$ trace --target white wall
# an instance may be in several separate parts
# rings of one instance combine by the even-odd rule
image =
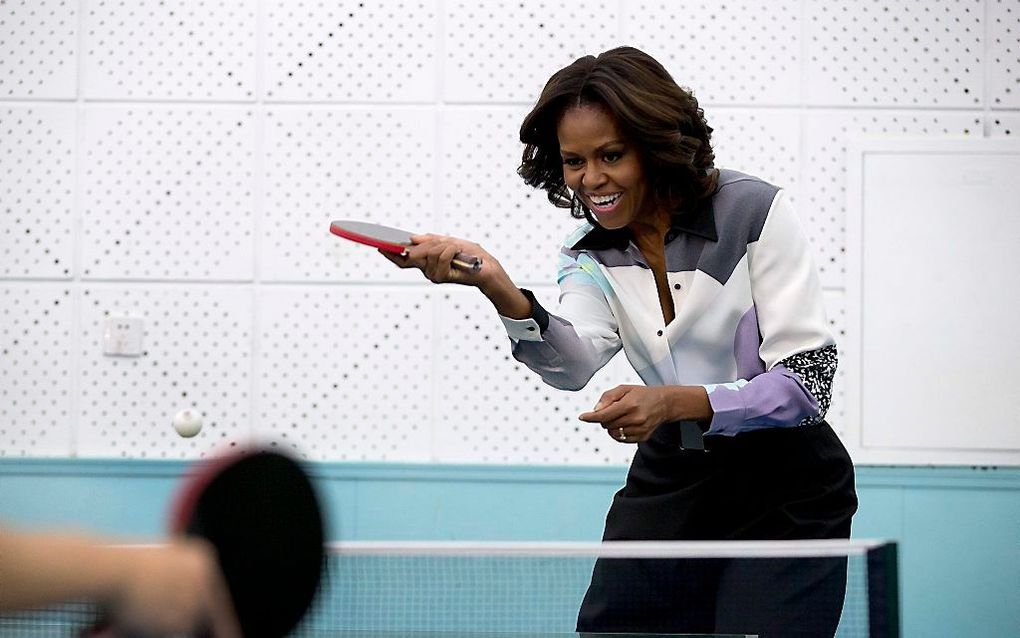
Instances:
[[[208,2],[7,0],[0,10],[0,455],[195,458],[248,435],[273,436],[312,458],[527,463],[624,463],[632,448],[612,444],[575,418],[608,386],[635,380],[622,358],[580,394],[549,390],[512,360],[499,322],[474,290],[434,286],[328,234],[330,219],[349,217],[471,237],[497,255],[520,283],[553,300],[555,249],[575,222],[517,179],[519,122],[551,73],[582,55],[629,43],[654,55],[700,98],[715,133],[718,164],[760,175],[790,189],[816,251],[834,329],[845,338],[845,268],[846,146],[861,134],[1011,137],[1020,132],[1020,2],[999,0],[847,2],[600,2],[584,4],[537,2]],[[145,318],[145,356],[105,358],[101,345],[103,317],[122,312]],[[188,406],[206,414],[203,434],[184,441],[169,428],[173,413]],[[839,429],[846,399],[841,379],[830,416]]]

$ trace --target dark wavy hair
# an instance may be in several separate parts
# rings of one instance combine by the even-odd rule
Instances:
[[[603,108],[612,116],[621,132],[638,151],[651,193],[659,205],[680,214],[695,207],[715,192],[719,173],[714,167],[714,153],[710,144],[712,130],[692,93],[678,85],[662,65],[649,55],[633,47],[619,47],[594,56],[585,56],[555,73],[546,84],[535,106],[525,118],[520,129],[520,138],[525,147],[518,173],[528,185],[545,190],[550,202],[561,208],[570,208],[572,215],[597,225],[588,208],[577,198],[572,199],[564,181],[557,127],[564,113],[572,107],[592,105]]]

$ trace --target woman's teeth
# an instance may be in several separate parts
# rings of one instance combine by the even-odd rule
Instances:
[[[622,195],[622,192],[610,195],[602,196],[589,195],[589,200],[595,210],[601,210],[603,211],[612,208]]]

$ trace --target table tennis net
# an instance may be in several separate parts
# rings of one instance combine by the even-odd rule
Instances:
[[[872,541],[748,541],[738,542],[495,543],[435,542],[347,542],[330,544],[324,578],[316,602],[292,636],[311,638],[351,635],[406,636],[418,635],[483,636],[494,634],[540,636],[568,635],[575,631],[578,610],[592,580],[596,560],[613,583],[608,594],[620,615],[642,619],[666,609],[694,610],[692,627],[631,628],[632,633],[684,633],[756,635],[756,627],[727,624],[727,609],[742,610],[759,605],[764,592],[792,575],[802,574],[806,590],[815,595],[838,580],[838,586],[827,594],[843,598],[836,636],[843,638],[899,637],[897,560],[895,543]],[[87,603],[73,602],[44,609],[0,615],[0,637],[73,636],[94,621],[96,609]],[[834,569],[837,575],[820,581],[816,574]],[[735,588],[719,585],[727,580],[740,582]],[[725,591],[725,603],[716,599]]]

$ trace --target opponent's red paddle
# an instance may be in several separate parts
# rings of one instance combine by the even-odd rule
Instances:
[[[349,220],[337,220],[331,222],[330,231],[334,234],[346,239],[396,254],[405,255],[407,247],[411,245],[411,237],[412,233],[394,228],[372,223]],[[451,262],[454,267],[472,273],[476,272],[481,268],[482,259],[458,253]]]

